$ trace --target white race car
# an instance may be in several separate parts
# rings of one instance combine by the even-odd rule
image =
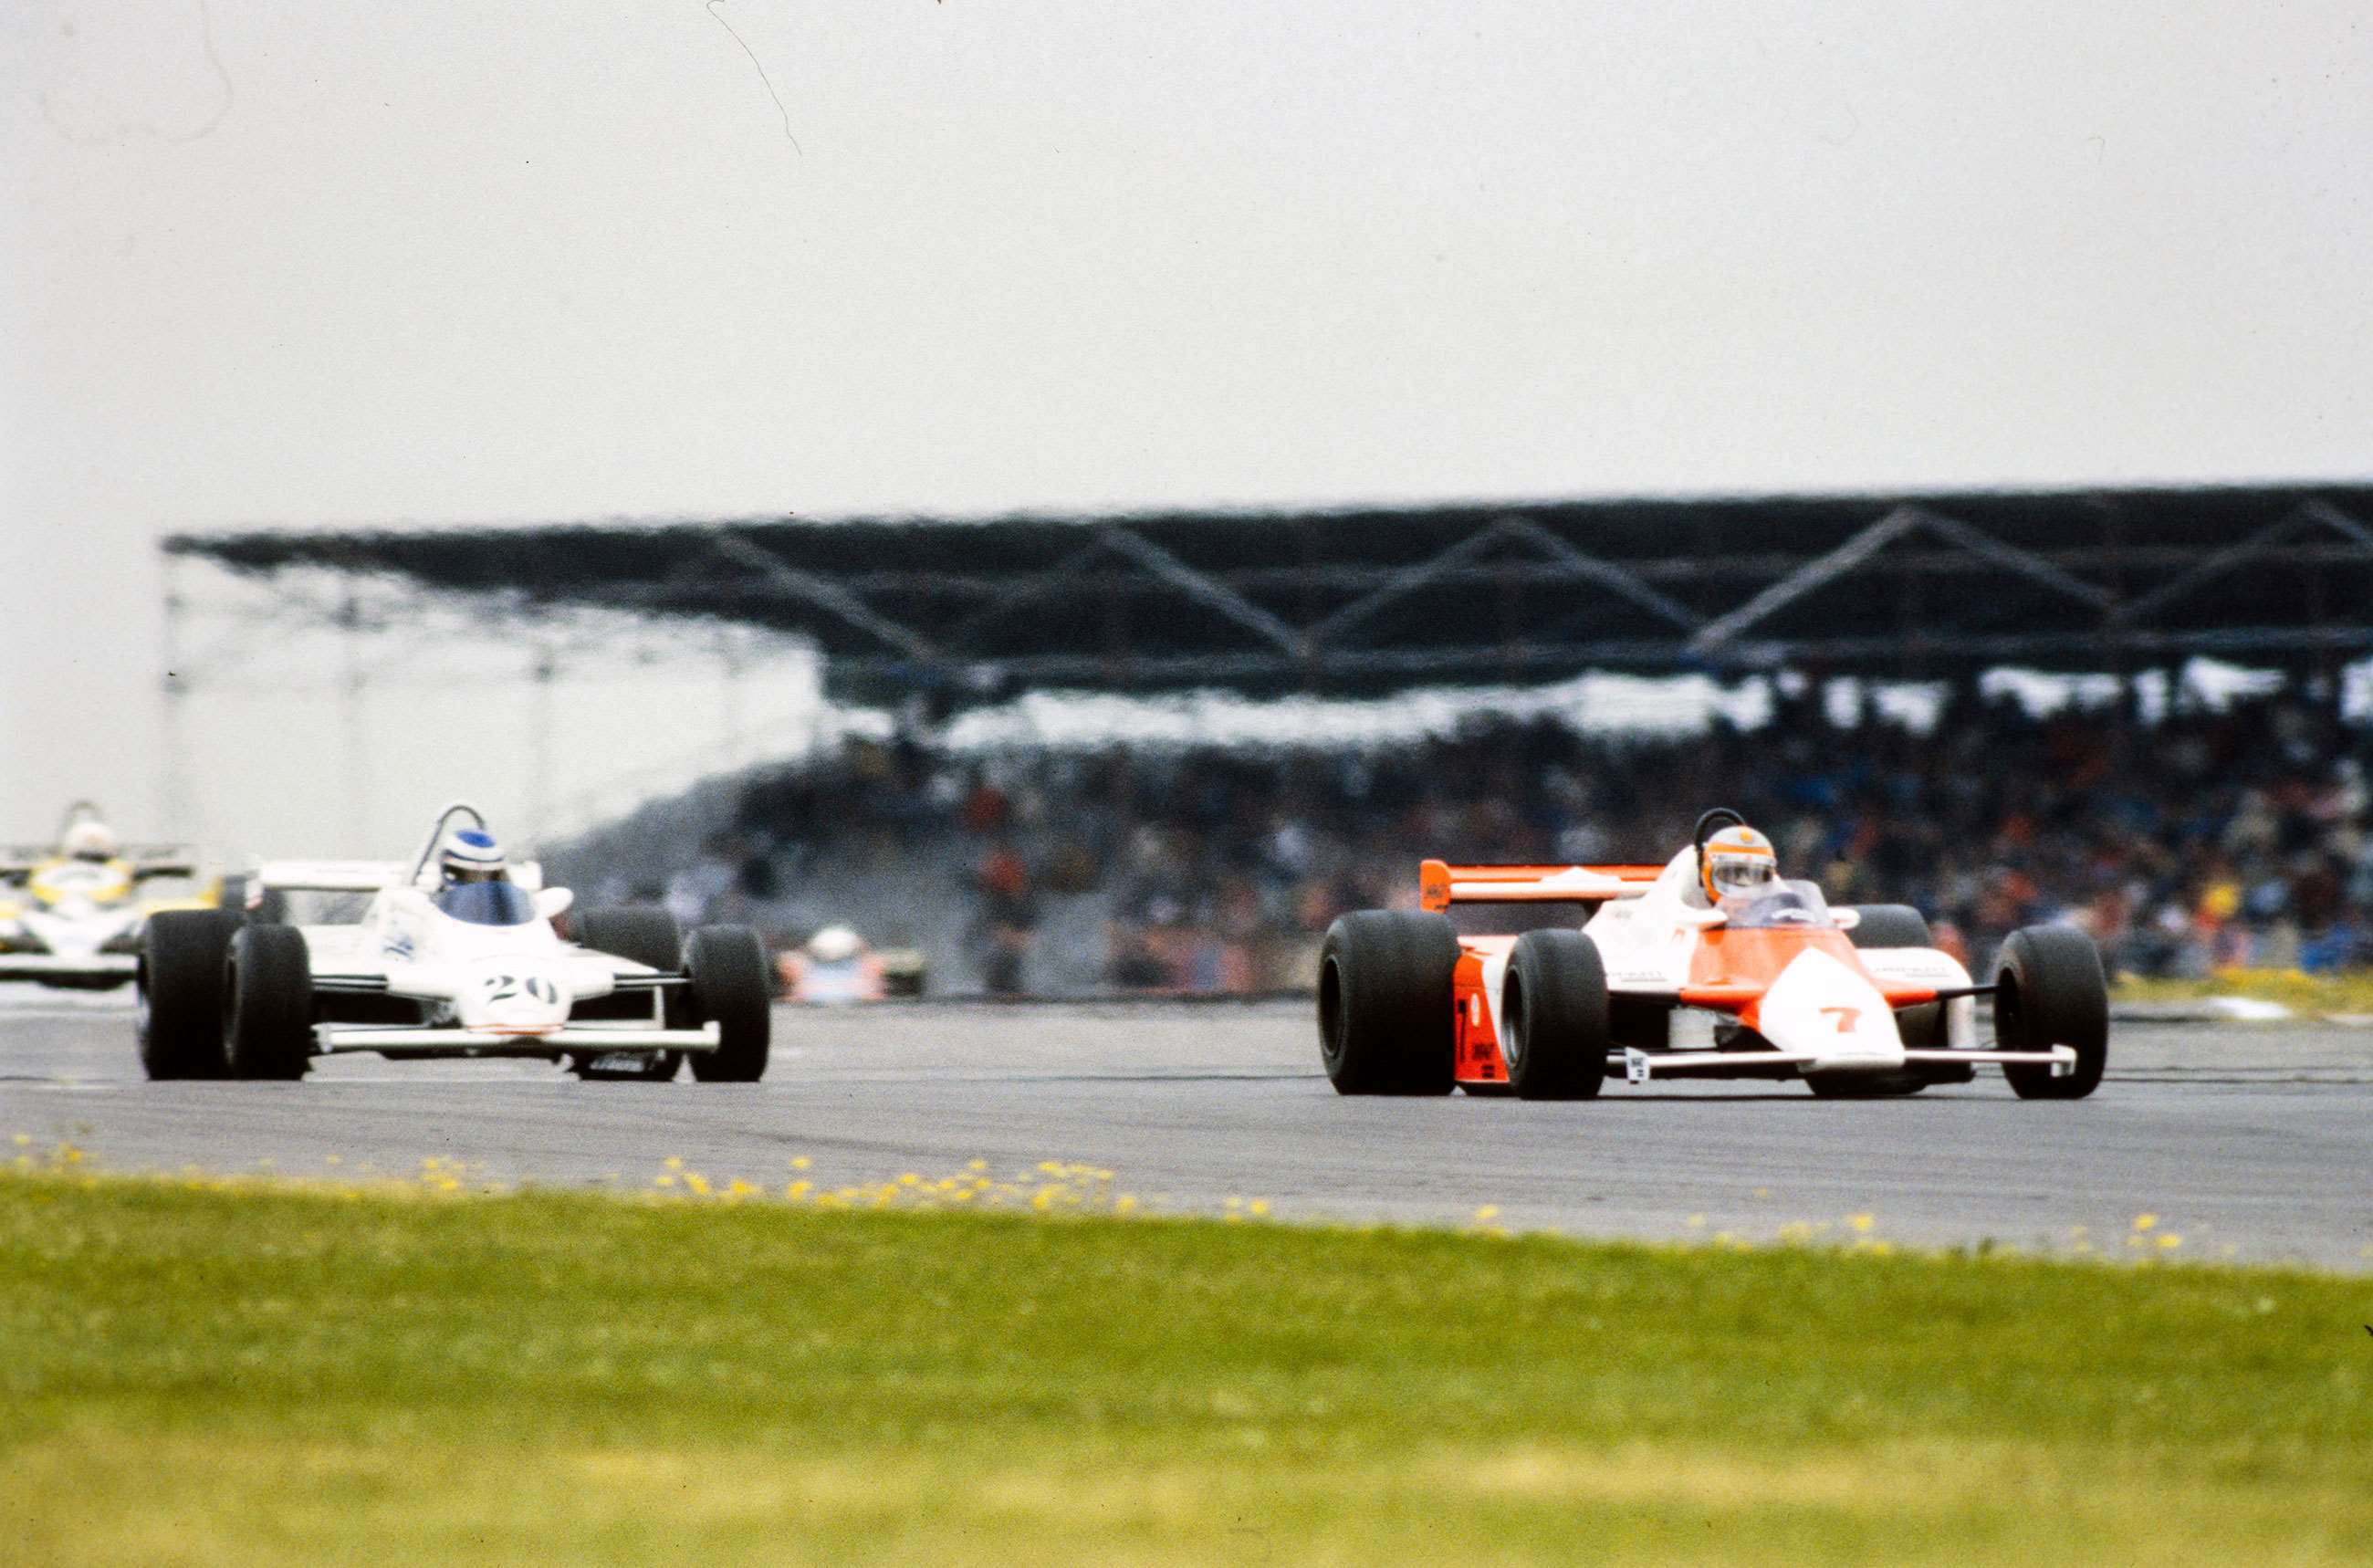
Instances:
[[[162,913],[151,921],[139,956],[137,1026],[142,1060],[150,1078],[302,1078],[314,1056],[371,1051],[389,1058],[538,1058],[568,1063],[583,1076],[672,1077],[684,1059],[703,1082],[754,1082],[764,1074],[770,1048],[771,989],[763,946],[748,927],[705,926],[680,941],[674,919],[661,909],[591,910],[578,920],[579,942],[565,941],[553,923],[573,902],[568,889],[543,886],[539,866],[504,860],[476,808],[460,802],[446,809],[413,862],[265,862],[250,882],[249,910]],[[457,857],[484,857],[458,881],[451,868]]]
[[[69,808],[55,845],[0,848],[0,980],[31,980],[53,988],[110,989],[133,981],[145,923],[161,910],[213,908],[220,897],[220,878],[187,846],[121,845],[94,805],[85,802]]]
[[[2088,937],[2069,926],[2026,927],[2005,942],[1992,983],[1977,984],[1954,957],[1933,947],[1924,918],[1907,906],[1831,908],[1813,883],[1779,880],[1770,847],[1736,813],[1721,808],[1701,817],[1693,842],[1666,865],[1496,866],[1421,863],[1420,908],[1363,911],[1336,920],[1322,949],[1318,992],[1322,1062],[1338,1093],[1513,1094],[1534,1099],[1594,1098],[1611,1071],[1638,1084],[1673,1076],[1800,1081],[1823,1098],[1867,1098],[1914,1094],[1932,1084],[1969,1082],[1981,1064],[1997,1065],[2022,1099],[2083,1099],[2100,1084],[2108,1055],[2108,1007],[2102,965]],[[1705,897],[1717,880],[1701,868],[1725,834],[1738,835],[1732,857],[1759,875],[1748,892]],[[1994,1040],[1978,1039],[1974,998],[1993,997]]]

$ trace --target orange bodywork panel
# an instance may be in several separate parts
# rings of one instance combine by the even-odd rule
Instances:
[[[1529,884],[1578,870],[1631,883],[1652,883],[1665,870],[1660,866],[1631,865],[1574,866],[1571,865],[1454,864],[1432,859],[1420,862],[1420,907],[1437,911],[1446,909],[1453,903],[1452,883],[1509,883],[1505,893],[1494,893],[1494,897],[1521,898],[1530,891]],[[1567,889],[1551,889],[1539,895],[1556,901],[1576,900],[1576,894]]]
[[[1461,1082],[1504,1084],[1509,1081],[1482,984],[1482,967],[1487,956],[1502,954],[1514,945],[1514,937],[1462,938],[1462,950],[1454,978],[1455,1045],[1455,1078]]]
[[[1935,1000],[1935,988],[1891,986],[1870,974],[1842,930],[1781,928],[1736,930],[1715,928],[1703,932],[1692,959],[1689,976],[1677,999],[1683,1005],[1733,1012],[1752,1028],[1760,999],[1791,962],[1809,949],[1825,952],[1870,981],[1894,1009]]]

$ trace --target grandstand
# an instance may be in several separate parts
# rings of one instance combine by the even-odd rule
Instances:
[[[1845,897],[1919,902],[1975,952],[2014,923],[2060,915],[2085,920],[2128,967],[2171,974],[2238,959],[2327,966],[2371,957],[2365,726],[2344,708],[2345,672],[2373,647],[2373,488],[2322,486],[2116,492],[1567,502],[1278,514],[1183,513],[1106,519],[746,521],[460,531],[185,535],[167,544],[263,585],[339,573],[428,603],[497,601],[508,623],[626,612],[661,625],[737,625],[806,637],[824,653],[826,693],[898,715],[838,749],[720,778],[608,825],[577,846],[585,866],[625,870],[611,894],[664,892],[688,910],[744,903],[788,937],[836,919],[930,953],[938,989],[1259,990],[1300,981],[1312,939],[1335,911],[1403,894],[1420,848],[1467,858],[1661,857],[1701,804],[1735,803],[1771,828],[1791,860]],[[1593,733],[1560,713],[1479,718],[1459,731],[1323,747],[951,747],[948,719],[1046,688],[1142,697],[1187,689],[1374,702],[1425,686],[1538,685],[1597,670],[1694,676],[1759,699],[1765,722],[1675,737]],[[2011,667],[2113,676],[2103,712],[2044,720],[1987,688],[1987,672]],[[1929,723],[1837,711],[1840,680],[1920,684],[1932,697]],[[2220,709],[2184,678],[2201,656],[2268,671],[2271,691]]]

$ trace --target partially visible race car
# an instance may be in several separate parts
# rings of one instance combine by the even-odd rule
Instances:
[[[2100,1084],[2109,1050],[2106,986],[2098,953],[2083,931],[2056,924],[2021,929],[2006,939],[1992,983],[1976,985],[1958,960],[1932,946],[1924,918],[1905,905],[1831,908],[1813,883],[1771,878],[1753,897],[1711,897],[1700,865],[1712,836],[1746,825],[1736,813],[1721,808],[1701,817],[1692,842],[1666,865],[1498,866],[1421,863],[1420,909],[1356,912],[1336,920],[1323,945],[1317,994],[1323,1064],[1339,1094],[1511,1094],[1538,1100],[1596,1097],[1610,1071],[1638,1084],[1666,1077],[1799,1080],[1822,1097],[1888,1097],[1971,1079],[1980,1064],[1999,1064],[2016,1094],[2028,1099],[2083,1099]],[[1994,1041],[1978,1040],[1975,998],[1993,996]]]
[[[265,861],[251,880],[248,910],[163,913],[151,921],[138,961],[140,1056],[150,1078],[303,1078],[315,1056],[371,1051],[388,1058],[539,1058],[567,1064],[581,1075],[672,1079],[685,1059],[704,1082],[756,1082],[768,1065],[771,997],[765,954],[748,927],[705,926],[684,939],[666,910],[630,908],[589,911],[576,921],[577,942],[563,939],[554,923],[572,904],[568,889],[544,886],[536,863],[508,861],[475,807],[458,802],[444,811],[412,861]]]
[[[777,960],[786,997],[794,1001],[820,1005],[840,1005],[881,1001],[889,994],[883,963],[870,944],[849,926],[833,925],[822,928],[799,947],[786,950]]]
[[[133,981],[142,936],[149,918],[164,910],[211,909],[219,903],[222,878],[189,846],[122,844],[95,805],[80,801],[68,809],[54,845],[0,848],[0,980],[27,980],[59,989],[110,989]]]

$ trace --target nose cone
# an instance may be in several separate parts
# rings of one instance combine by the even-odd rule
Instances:
[[[1818,1067],[1886,1067],[1901,1065],[1903,1047],[1891,1008],[1875,986],[1855,969],[1830,954],[1811,948],[1798,955],[1771,985],[1759,1009],[1755,1028],[1782,1050],[1818,1053]]]
[[[494,1032],[524,1034],[548,1032],[566,1024],[569,1009],[569,992],[557,977],[543,968],[520,965],[494,965],[477,974],[474,984],[464,989],[457,1000],[462,1025]]]

